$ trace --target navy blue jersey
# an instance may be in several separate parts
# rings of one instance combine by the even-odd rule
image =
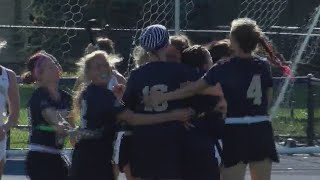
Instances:
[[[48,91],[44,88],[37,88],[33,93],[31,98],[28,103],[29,109],[29,120],[32,127],[30,137],[30,143],[33,144],[41,145],[59,149],[63,148],[63,144],[59,143],[56,138],[56,133],[52,132],[48,132],[42,131],[37,127],[41,126],[51,126],[44,118],[42,114],[42,111],[48,108],[52,108],[58,111],[61,115],[66,113],[70,111],[72,103],[72,98],[66,91],[59,90],[60,96],[60,100],[56,101],[51,98]]]
[[[191,105],[189,100],[182,100],[165,102],[155,107],[147,107],[143,102],[143,96],[149,94],[151,90],[155,90],[163,92],[169,92],[178,89],[185,83],[188,81],[195,81],[198,76],[196,71],[189,67],[182,64],[175,63],[171,62],[151,62],[137,69],[132,71],[128,80],[126,90],[123,96],[123,101],[127,107],[135,112],[149,114],[155,114],[172,110],[179,108],[183,108]],[[180,124],[176,122],[169,122],[164,124]]]
[[[192,120],[192,124],[196,127],[187,130],[184,140],[183,156],[183,179],[189,180],[200,179],[219,179],[219,170],[217,161],[215,157],[215,148],[214,148],[216,140],[222,136],[224,125],[224,120],[222,117],[222,113],[213,111],[221,97],[209,95],[196,95],[191,98],[192,103],[192,107],[199,115],[202,114],[202,116]],[[198,72],[199,78],[206,72]]]
[[[102,137],[87,139],[82,139],[77,143],[73,152],[71,174],[71,179],[114,179],[113,174],[111,161],[113,152],[113,141],[115,136],[116,126],[116,116],[125,110],[124,106],[123,106],[109,89],[105,86],[99,86],[91,84],[81,93],[81,121],[80,128],[86,129],[94,131],[103,132],[103,136]]]
[[[223,127],[224,121],[222,118],[222,113],[218,112],[215,112],[214,109],[219,101],[221,100],[221,97],[217,96],[207,95],[196,95],[191,98],[190,99],[192,105],[191,107],[195,110],[197,114],[201,116],[199,119],[195,119],[192,123],[199,129],[194,131],[202,131],[202,132],[210,135],[214,139],[221,136],[221,134]],[[206,72],[200,70],[197,74],[199,78],[203,76]]]
[[[91,84],[84,90],[82,94],[81,105],[81,118],[80,127],[84,129],[93,130],[93,131],[98,130],[96,131],[102,130],[104,133],[104,137],[111,141],[112,141],[114,136],[116,125],[116,116],[124,110],[124,106],[120,103],[114,95],[112,91],[103,86],[99,86]]]
[[[153,125],[136,126],[132,127],[133,131],[130,150],[132,151],[130,161],[133,175],[138,177],[147,178],[155,177],[164,178],[181,178],[182,144],[183,135],[185,131],[183,125],[179,122],[172,121],[164,123]],[[155,90],[163,92],[167,92],[179,89],[182,83],[196,80],[196,78],[194,70],[182,64],[166,62],[151,62],[131,72],[123,98],[125,105],[135,112],[150,114],[155,114],[190,106],[185,100],[165,102],[155,107],[147,107],[143,102],[143,95],[147,95],[151,90]]]
[[[241,117],[245,116],[266,115],[268,114],[268,110],[267,89],[273,85],[270,67],[267,61],[258,58],[242,59],[237,57],[229,60],[220,61],[215,66],[211,68],[208,72],[203,78],[208,84],[212,85],[216,85],[216,83],[220,83],[224,93],[224,95],[228,103],[228,110],[227,117]]]
[[[123,98],[125,105],[131,109],[136,112],[145,113],[151,113],[151,114],[163,112],[179,108],[184,107],[182,101],[175,101],[165,102],[153,108],[144,106],[143,100],[143,95],[148,95],[151,90],[155,90],[163,92],[169,92],[178,89],[184,83],[188,81],[194,81],[197,77],[197,73],[192,69],[184,65],[176,63],[166,62],[151,62],[131,72]]]

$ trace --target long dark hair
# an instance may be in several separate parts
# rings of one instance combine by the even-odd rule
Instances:
[[[291,75],[291,70],[285,63],[283,58],[277,57],[273,50],[271,43],[265,38],[261,30],[254,20],[247,18],[240,18],[233,21],[231,27],[231,37],[232,37],[238,42],[240,47],[243,51],[245,53],[252,53],[256,48],[259,43],[262,47],[267,53],[269,57],[268,58],[270,64],[276,67],[280,68],[283,74],[288,76]]]
[[[219,60],[224,57],[228,57],[232,55],[232,51],[230,47],[230,40],[228,39],[222,39],[224,40],[214,41],[213,41],[206,45],[206,46],[210,53],[214,64]]]
[[[206,48],[200,45],[194,45],[186,49],[182,52],[182,57],[181,59],[182,63],[186,64],[194,68],[202,68],[205,64],[209,63],[207,61],[207,56],[206,56],[208,51]]]
[[[37,52],[28,59],[26,64],[27,68],[27,70],[21,77],[23,83],[27,84],[31,84],[35,82],[37,80],[38,68],[41,64],[43,59],[45,59],[47,58],[51,60],[58,66],[61,71],[62,69],[62,68],[60,64],[58,62],[56,58],[52,55],[44,51],[40,51],[38,52]]]
[[[261,36],[258,41],[259,43],[264,49],[267,53],[269,57],[268,58],[269,62],[274,66],[280,68],[280,69],[284,75],[289,76],[291,75],[291,71],[290,67],[285,64],[285,59],[278,54],[278,55],[273,51],[272,44],[265,38]]]

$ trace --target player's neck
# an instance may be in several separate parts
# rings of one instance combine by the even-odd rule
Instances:
[[[245,53],[242,51],[240,51],[236,53],[236,57],[237,56],[240,58],[246,59],[251,58],[253,57],[251,53]]]
[[[150,58],[150,62],[165,61],[166,61],[166,55],[161,53],[157,54],[152,54]]]
[[[39,88],[45,88],[48,92],[52,99],[53,98],[54,100],[58,100],[60,98],[58,90],[58,84],[50,83],[43,83],[39,82],[37,83]]]
[[[50,92],[57,92],[58,88],[58,85],[54,83],[49,83],[45,85],[46,87],[49,91]]]

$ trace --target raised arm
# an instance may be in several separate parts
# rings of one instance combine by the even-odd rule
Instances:
[[[135,113],[130,110],[126,110],[117,115],[117,120],[120,121],[126,121],[128,124],[133,125],[149,125],[162,123],[170,121],[178,121],[185,122],[189,120],[194,113],[191,109],[182,109],[178,110],[175,110],[167,113],[153,114],[141,114]]]
[[[121,84],[125,85],[127,82],[127,81],[124,76],[117,71],[118,70],[114,70],[112,71],[113,73],[116,77],[119,84]]]
[[[221,70],[220,66],[216,65],[215,65],[201,78],[194,82],[189,83],[184,87],[171,92],[163,93],[156,91],[151,91],[149,96],[144,96],[144,103],[149,106],[155,106],[164,102],[167,101],[182,99],[193,96],[194,95],[198,93],[211,86],[215,86],[219,81],[220,71]]]
[[[270,109],[272,105],[273,95],[273,88],[271,87],[270,86],[267,90],[267,95],[268,105],[269,109]]]
[[[193,96],[194,95],[209,87],[209,85],[205,80],[201,79],[198,80],[194,82],[192,82],[185,87],[168,93],[164,94],[164,100],[167,101],[173,100],[182,99]]]
[[[227,103],[220,83],[217,83],[216,86],[213,86],[206,89],[199,94],[204,95],[218,96],[220,98],[214,110],[223,113],[225,116],[227,112]]]
[[[58,111],[51,107],[49,107],[42,110],[42,114],[45,120],[53,127],[56,132],[62,134],[66,134],[66,130],[70,128],[70,124],[62,118],[64,118],[59,115],[59,113]]]
[[[184,87],[167,93],[163,93],[159,91],[151,91],[149,96],[144,96],[144,103],[148,106],[155,106],[164,102],[167,101],[182,99],[189,97],[190,97],[210,86],[204,79],[202,79],[196,80],[198,81],[187,83],[189,84]]]
[[[267,92],[266,92],[268,104],[268,108],[270,109],[272,105],[273,97],[273,81],[271,69],[270,65],[267,62],[266,64],[266,68],[264,74],[266,76],[267,86]]]

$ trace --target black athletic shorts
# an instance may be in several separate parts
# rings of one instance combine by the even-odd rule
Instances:
[[[91,179],[98,180],[113,180],[114,178],[113,170],[112,165],[112,151],[113,153],[112,143],[108,144],[100,140],[82,140],[81,142],[77,143],[73,152],[72,158],[71,177],[72,180],[87,180]]]
[[[30,179],[31,180],[68,180],[68,172],[69,164],[67,160],[64,156],[57,154],[53,154],[40,152],[30,151],[27,156],[26,161],[26,174]]]
[[[215,145],[216,139],[211,135],[215,133],[208,132],[208,127],[204,126],[208,124],[203,120],[198,120],[192,123],[196,126],[186,131],[184,140],[183,157],[183,180],[220,180],[219,164],[215,156]],[[217,119],[212,119],[213,122]]]
[[[223,150],[222,157],[225,167],[230,167],[235,165],[241,162],[245,163],[264,160],[268,158],[275,162],[279,162],[279,158],[276,150],[272,127],[271,122],[267,121],[263,122],[249,124],[229,124],[225,125],[224,135],[222,140],[223,144]]]
[[[180,124],[176,126],[172,125],[168,126],[164,125],[140,127],[138,130],[134,131],[131,137],[130,158],[130,164],[131,172],[134,177],[147,178],[177,179],[182,177],[182,142],[184,131],[184,127]]]

